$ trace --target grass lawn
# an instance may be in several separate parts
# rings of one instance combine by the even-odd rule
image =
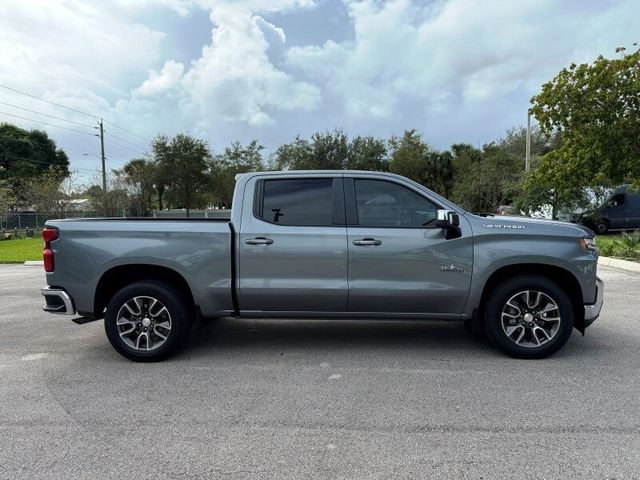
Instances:
[[[5,263],[22,263],[28,260],[42,260],[43,240],[39,237],[32,238],[5,240],[0,240],[0,264]]]

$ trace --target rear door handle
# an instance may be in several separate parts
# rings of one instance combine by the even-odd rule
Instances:
[[[246,238],[245,243],[251,245],[269,245],[273,243],[273,240],[269,238],[263,237],[255,237],[257,238],[253,238],[247,239]]]
[[[378,246],[382,244],[382,241],[380,240],[375,239],[371,238],[363,238],[365,239],[355,240],[354,239],[353,244],[357,246]]]

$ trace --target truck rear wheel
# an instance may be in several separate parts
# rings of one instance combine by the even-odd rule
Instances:
[[[146,362],[163,360],[176,352],[182,345],[188,334],[190,321],[188,306],[182,294],[176,289],[165,283],[147,281],[133,283],[123,288],[114,295],[107,306],[105,318],[105,330],[108,338],[114,349],[127,358],[134,361]]]
[[[517,358],[544,358],[554,353],[566,343],[572,331],[574,320],[572,304],[566,293],[554,282],[546,277],[534,275],[523,275],[502,282],[492,291],[485,306],[484,322],[487,335],[491,342],[504,353]]]

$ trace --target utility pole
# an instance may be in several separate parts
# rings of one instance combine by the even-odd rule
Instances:
[[[525,172],[529,172],[530,168],[530,156],[531,144],[530,146],[531,138],[531,113],[528,109],[527,116],[526,142],[525,151]]]
[[[103,122],[100,118],[99,125],[101,153],[102,173],[102,182],[103,192],[105,195],[107,191],[106,182],[106,169],[105,164],[104,141]]]

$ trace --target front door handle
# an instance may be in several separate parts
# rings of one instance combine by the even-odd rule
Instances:
[[[353,244],[356,246],[378,246],[382,244],[382,242],[383,241],[372,238],[363,238],[365,239],[355,240],[354,239]]]
[[[269,245],[273,243],[273,240],[269,238],[263,237],[255,237],[257,238],[253,238],[247,239],[246,238],[245,243],[251,245]]]

